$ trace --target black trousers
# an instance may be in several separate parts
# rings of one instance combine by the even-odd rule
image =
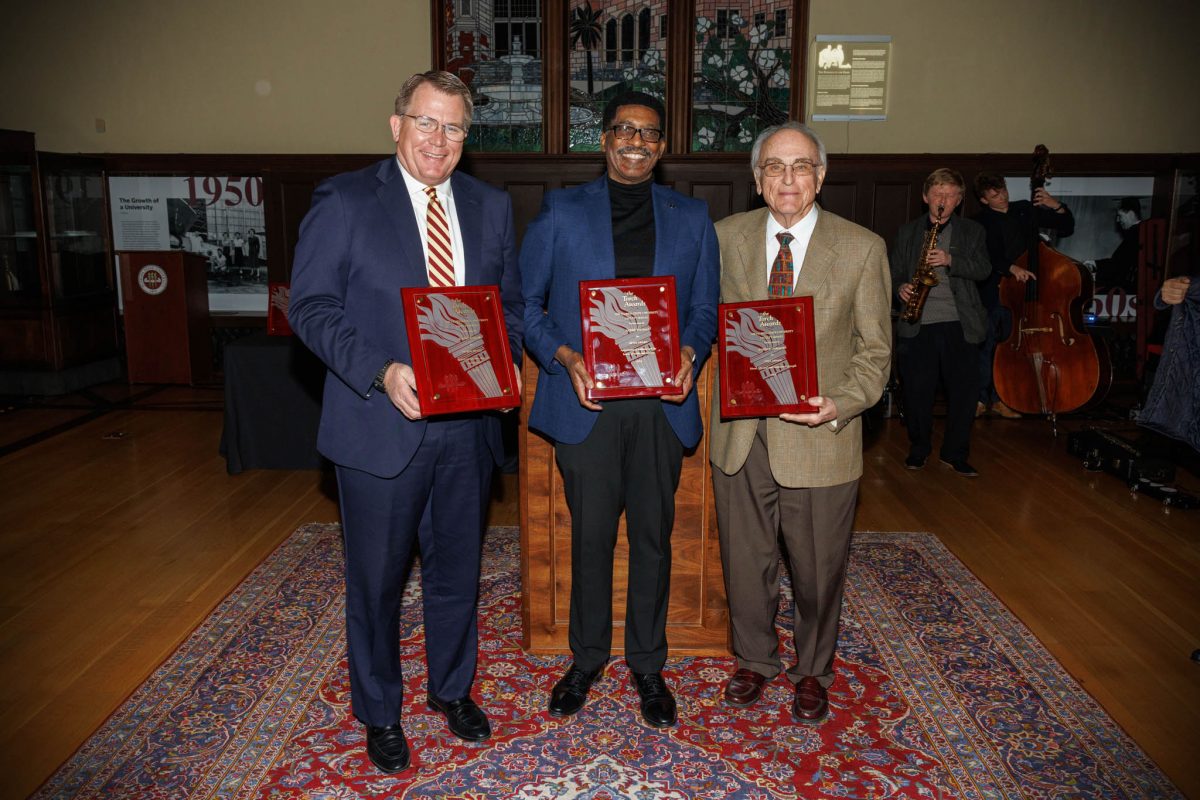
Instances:
[[[569,642],[577,667],[591,671],[605,665],[611,654],[613,558],[620,515],[625,512],[629,555],[624,646],[626,662],[637,673],[660,672],[667,656],[666,626],[671,558],[670,536],[674,518],[674,497],[681,473],[682,445],[665,418],[659,398],[607,401],[587,439],[577,445],[556,444],[555,451],[572,520],[572,577]]]
[[[963,335],[961,324],[956,321],[922,325],[915,337],[898,339],[898,362],[904,400],[905,421],[910,443],[910,455],[922,458],[928,457],[932,450],[933,407],[939,376],[945,389],[946,401],[946,426],[939,457],[947,461],[966,460],[969,456],[969,440],[978,395],[980,346],[967,342]]]

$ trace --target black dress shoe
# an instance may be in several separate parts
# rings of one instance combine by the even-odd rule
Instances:
[[[670,727],[676,724],[677,716],[676,702],[661,673],[632,673],[641,701],[640,706],[643,719],[650,725],[657,728]]]
[[[590,687],[599,676],[602,670],[584,671],[573,664],[553,688],[548,708],[549,713],[556,717],[566,717],[577,713],[585,703]]]
[[[919,470],[923,468],[927,458],[913,455],[910,455],[905,458],[904,464],[905,468],[911,470]]]
[[[468,741],[480,741],[488,739],[491,734],[490,724],[485,714],[469,696],[449,702],[443,701],[430,694],[427,699],[429,708],[445,715],[450,731],[459,738]]]
[[[964,477],[977,477],[979,474],[971,465],[964,460],[959,460],[951,461],[944,459],[940,459],[942,463],[952,467],[957,474]]]
[[[370,761],[381,771],[389,774],[401,771],[410,766],[410,750],[399,722],[385,727],[367,726],[367,751]]]

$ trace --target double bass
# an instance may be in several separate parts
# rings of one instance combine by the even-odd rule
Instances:
[[[1111,384],[1111,370],[1106,351],[1082,327],[1082,308],[1092,298],[1093,282],[1089,272],[1072,259],[1046,244],[1037,232],[1036,214],[1027,251],[1016,263],[1036,276],[1024,283],[1005,275],[999,286],[999,300],[1011,313],[1012,329],[1008,339],[997,345],[993,365],[993,379],[998,396],[1006,405],[1022,413],[1046,415],[1054,427],[1057,414],[1073,411],[1094,400],[1102,399]],[[1030,183],[1031,195],[1044,186],[1051,175],[1048,151],[1043,144],[1034,150],[1034,168]]]

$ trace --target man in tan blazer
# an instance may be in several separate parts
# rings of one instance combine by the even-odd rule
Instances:
[[[797,662],[786,674],[796,688],[792,712],[800,721],[818,723],[828,714],[827,687],[834,681],[833,665],[850,533],[862,468],[861,414],[877,402],[885,384],[891,356],[890,279],[885,245],[880,236],[818,207],[815,200],[826,174],[826,150],[815,133],[800,123],[791,122],[762,131],[752,149],[751,162],[757,188],[769,208],[734,215],[716,224],[722,261],[721,300],[727,303],[791,296],[813,296],[819,396],[809,398],[817,413],[782,414],[777,418],[720,419],[719,380],[714,380],[710,450],[719,533],[737,666],[725,689],[725,701],[733,706],[749,706],[758,700],[764,684],[782,671],[774,620],[779,594],[779,536],[785,543],[796,602],[793,622]]]

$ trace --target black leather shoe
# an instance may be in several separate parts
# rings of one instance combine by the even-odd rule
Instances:
[[[410,764],[410,750],[399,722],[385,727],[367,726],[367,751],[370,761],[381,771],[389,774],[399,772],[408,768]]]
[[[577,713],[585,703],[590,687],[599,676],[602,670],[584,671],[573,664],[553,688],[548,708],[549,713],[556,717],[566,717]]]
[[[429,708],[445,715],[450,731],[458,738],[469,741],[480,741],[488,739],[491,734],[490,724],[485,714],[469,696],[449,702],[443,701],[430,694],[427,699]]]
[[[979,473],[968,463],[964,460],[949,461],[945,459],[940,459],[942,463],[951,467],[959,475],[965,477],[978,477]]]
[[[927,458],[913,455],[910,455],[905,459],[904,464],[905,468],[911,470],[919,470],[923,468]]]
[[[657,728],[670,727],[676,724],[677,717],[676,702],[661,673],[632,673],[635,685],[641,698],[640,708],[644,720],[650,725]]]

